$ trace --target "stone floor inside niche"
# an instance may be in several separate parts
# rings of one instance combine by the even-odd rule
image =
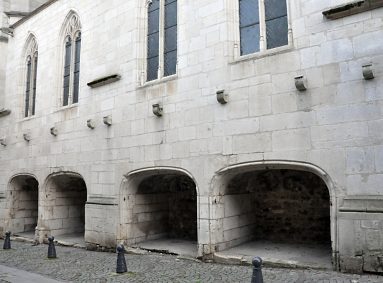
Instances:
[[[19,232],[13,233],[13,235],[11,236],[23,238],[31,240],[34,240],[35,236],[35,231],[27,231],[25,232]]]
[[[81,248],[86,248],[86,245],[84,237],[84,233],[80,233],[74,233],[59,235],[58,236],[54,235],[53,235],[55,238],[55,242],[60,245],[65,246],[69,246]],[[26,232],[21,232],[15,233],[12,235],[12,239],[25,242],[29,242],[34,243],[35,241],[35,232],[33,231],[28,231]]]
[[[73,246],[78,247],[85,248],[86,245],[85,244],[84,233],[70,233],[72,234],[67,234],[55,236],[55,241],[59,242],[57,243],[66,246]]]
[[[198,254],[197,242],[180,239],[166,238],[160,238],[162,239],[150,240],[138,243],[135,247],[136,247],[146,250],[157,252],[167,253],[196,258]]]
[[[231,248],[227,250],[215,253],[217,261],[234,261],[251,263],[253,257],[258,256],[262,258],[265,265],[268,265],[292,267],[313,268],[318,269],[332,269],[331,256],[331,249],[329,245],[301,244],[277,243],[265,241],[253,241]]]

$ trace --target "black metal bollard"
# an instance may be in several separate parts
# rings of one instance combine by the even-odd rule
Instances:
[[[123,245],[118,245],[117,248],[117,262],[116,273],[123,273],[127,272],[127,267],[124,254],[125,250]]]
[[[56,251],[54,243],[54,237],[52,236],[51,235],[48,239],[49,242],[48,247],[48,258],[54,258],[58,257],[56,255]]]
[[[262,266],[262,259],[259,257],[254,257],[252,261],[253,267],[253,273],[251,283],[263,283]]]
[[[5,237],[3,247],[3,249],[11,249],[11,242],[10,237],[11,233],[10,231],[6,231],[5,233]]]

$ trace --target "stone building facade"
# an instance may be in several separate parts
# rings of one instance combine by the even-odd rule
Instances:
[[[14,35],[7,37],[5,81],[0,79],[1,106],[0,131],[0,228],[20,233],[32,230],[41,242],[46,236],[83,232],[87,245],[113,247],[118,241],[134,247],[144,241],[170,237],[194,242],[198,257],[208,257],[238,245],[257,240],[325,245],[331,251],[333,268],[348,271],[383,272],[383,148],[382,91],[383,77],[383,1],[313,0],[288,1],[284,10],[279,2],[250,0],[130,1],[52,0],[11,26]],[[247,9],[257,9],[257,17],[248,16]]]

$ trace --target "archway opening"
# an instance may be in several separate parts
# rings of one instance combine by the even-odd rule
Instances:
[[[10,211],[9,209],[10,214],[9,221],[10,221],[8,229],[12,231],[13,234],[22,236],[30,238],[34,237],[38,219],[38,196],[39,186],[38,182],[34,177],[27,175],[20,175],[13,178],[10,183]]]
[[[124,238],[128,245],[137,246],[144,249],[170,253],[197,256],[197,199],[196,186],[194,182],[189,176],[176,172],[160,172],[156,171],[156,173],[138,177],[133,179],[127,195],[123,199],[124,202],[129,202],[131,206],[124,206],[127,214],[127,229]]]
[[[64,173],[52,176],[51,176],[46,185],[46,189],[43,204],[42,214],[43,224],[48,231],[59,240],[72,243],[84,244],[85,218],[85,206],[87,199],[87,190],[85,182],[80,175],[72,173]]]
[[[262,170],[239,173],[231,178],[225,187],[224,200],[225,207],[224,214],[224,235],[225,245],[228,253],[247,255],[257,255],[262,256],[266,259],[275,259],[301,263],[310,266],[331,267],[330,198],[328,188],[322,179],[313,173],[304,171],[280,169]]]

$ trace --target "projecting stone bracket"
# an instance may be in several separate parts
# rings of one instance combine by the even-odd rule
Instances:
[[[115,82],[121,79],[121,76],[117,74],[113,74],[115,75],[112,75],[100,78],[95,80],[88,83],[87,84],[89,87],[94,88],[98,87]]]
[[[8,41],[8,37],[0,35],[0,42],[4,42],[7,43]]]
[[[344,4],[334,7],[322,12],[322,13],[327,19],[331,19],[332,20],[341,18],[349,16],[367,11],[381,7],[383,7],[383,0],[358,0],[360,1],[355,1]]]
[[[9,115],[11,112],[11,110],[3,108],[1,109],[0,110],[0,117],[3,117]]]

